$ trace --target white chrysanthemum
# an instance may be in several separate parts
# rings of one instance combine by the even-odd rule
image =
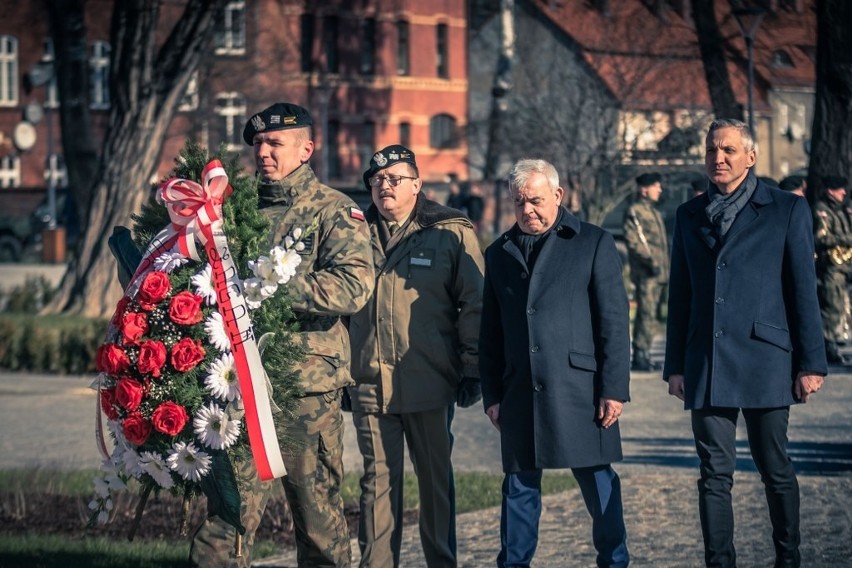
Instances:
[[[209,455],[196,447],[193,443],[177,442],[169,452],[167,459],[168,464],[170,468],[178,473],[185,479],[197,482],[210,471],[210,467],[212,459]]]
[[[199,440],[205,445],[213,449],[221,450],[230,447],[237,441],[240,431],[240,422],[229,418],[222,408],[212,402],[205,406],[201,407],[193,420],[194,431]]]
[[[167,273],[170,273],[181,266],[187,263],[189,259],[184,256],[179,252],[174,250],[162,254],[155,259],[154,264],[154,268],[159,271]]]
[[[205,380],[205,385],[210,393],[221,400],[230,402],[241,397],[241,393],[238,379],[236,373],[234,359],[230,353],[226,353],[217,360],[211,363],[209,367],[209,372]]]
[[[231,343],[224,325],[223,319],[221,315],[218,311],[214,311],[206,319],[204,325],[205,331],[211,344],[220,351],[226,353],[231,351]]]
[[[261,302],[273,295],[275,291],[274,289],[270,292],[270,288],[264,285],[264,281],[258,278],[248,278],[243,283],[243,293],[247,306],[251,309],[257,309],[261,304]]]
[[[208,263],[202,270],[191,278],[191,282],[195,288],[195,293],[203,298],[206,304],[210,306],[215,305],[217,301],[217,292],[213,283],[212,266]]]
[[[144,472],[141,461],[141,456],[133,449],[128,447],[123,452],[121,456],[124,471],[128,474],[138,479]]]
[[[164,489],[170,489],[175,484],[168,466],[160,455],[152,452],[147,451],[142,453],[140,461],[143,471],[152,477],[159,486]]]

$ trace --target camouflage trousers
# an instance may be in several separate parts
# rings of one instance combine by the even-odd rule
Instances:
[[[636,309],[634,320],[632,344],[635,350],[640,350],[647,353],[651,349],[653,338],[659,327],[659,316],[665,285],[660,283],[657,278],[633,278]]]
[[[298,563],[299,567],[348,567],[351,563],[350,539],[340,492],[343,475],[343,421],[340,407],[341,390],[300,398],[296,417],[292,422],[277,420],[278,442],[294,449],[283,454],[287,475],[281,479],[294,521]],[[261,482],[252,461],[248,460],[233,465],[240,484],[241,503],[241,520],[246,529],[239,556],[235,550],[236,529],[216,516],[208,516],[194,535],[190,553],[190,566],[218,568],[246,568],[250,566],[255,533],[260,523],[275,481]]]
[[[827,270],[819,274],[817,290],[823,324],[823,333],[826,341],[837,343],[847,342],[851,339],[850,334],[850,300],[848,291],[846,274],[838,271]]]

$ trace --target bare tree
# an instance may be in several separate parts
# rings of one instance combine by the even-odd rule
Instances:
[[[85,58],[84,3],[79,0],[50,0],[49,5],[55,45],[69,48],[56,50],[56,65],[62,108],[63,146],[69,157],[69,178],[80,184],[74,195],[86,217],[76,251],[54,301],[47,309],[101,317],[111,311],[120,293],[114,274],[114,266],[106,243],[115,225],[126,224],[146,196],[150,179],[157,167],[161,148],[176,109],[194,72],[212,40],[216,15],[225,4],[225,0],[189,0],[162,45],[157,41],[164,24],[160,17],[161,0],[125,0],[114,3],[111,27],[110,89],[111,103],[104,139],[99,154],[82,109],[88,96],[85,81],[73,76],[80,71]]]
[[[737,101],[735,97],[728,72],[725,51],[725,42],[719,29],[715,13],[715,0],[692,0],[692,13],[694,22],[705,75],[714,114],[718,118],[730,118],[743,119],[743,108]]]
[[[849,125],[852,118],[852,31],[852,3],[847,0],[817,0],[817,40],[816,95],[808,176],[808,187],[809,199],[813,200],[817,191],[822,189],[821,178],[826,175],[852,176],[852,130]]]

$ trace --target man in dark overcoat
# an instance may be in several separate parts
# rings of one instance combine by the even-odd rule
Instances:
[[[707,566],[736,567],[731,491],[736,460],[736,425],[740,411],[746,423],[752,457],[764,483],[776,554],[776,566],[799,566],[799,493],[795,473],[787,452],[787,430],[790,404],[806,401],[822,384],[827,370],[817,298],[811,213],[807,201],[764,184],[751,172],[756,160],[756,147],[749,127],[739,120],[719,119],[711,123],[705,146],[705,165],[710,184],[707,192],[686,202],[677,209],[671,265],[666,354],[663,378],[669,383],[669,393],[683,400],[691,414],[692,428],[700,463],[699,506]]]
[[[593,536],[598,566],[625,567],[629,561],[622,510],[620,480],[610,464],[622,459],[618,419],[629,396],[629,342],[628,303],[622,277],[622,265],[611,234],[597,227],[580,221],[560,205],[563,194],[555,168],[545,160],[519,160],[508,177],[518,223],[487,248],[479,353],[484,409],[500,434],[504,474],[499,567],[529,566],[536,548],[541,507],[541,477],[543,468],[572,468],[593,521]]]

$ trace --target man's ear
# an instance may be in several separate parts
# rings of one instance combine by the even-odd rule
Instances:
[[[300,153],[300,162],[304,163],[308,162],[313,153],[314,149],[314,142],[311,140],[306,140],[303,144]]]

